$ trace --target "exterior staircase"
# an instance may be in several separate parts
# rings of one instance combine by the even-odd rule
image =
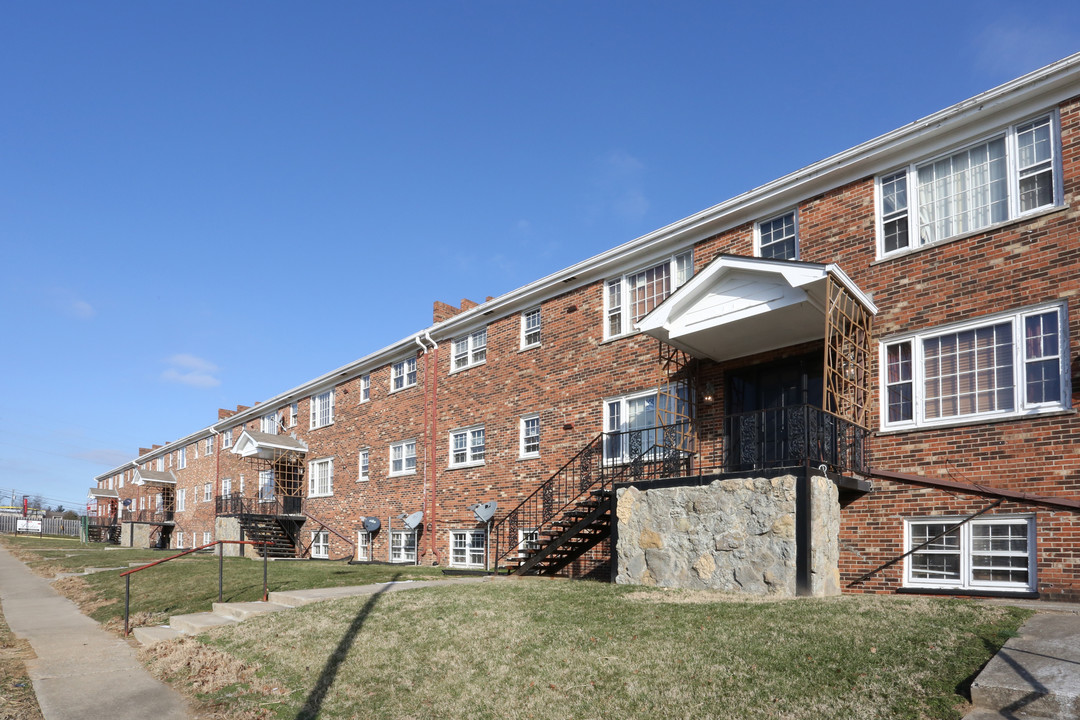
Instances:
[[[612,525],[613,494],[611,490],[592,490],[589,496],[578,501],[547,529],[539,531],[537,541],[526,541],[516,558],[509,559],[507,564],[510,574],[554,575],[611,535]]]
[[[261,557],[265,556],[271,558],[297,558],[297,546],[298,528],[295,521],[270,515],[243,514],[238,516],[244,539],[268,543],[264,545],[255,545],[255,552]]]
[[[88,538],[90,542],[98,542],[119,545],[121,541],[121,527],[118,523],[113,525],[90,525],[87,527],[88,533]]]

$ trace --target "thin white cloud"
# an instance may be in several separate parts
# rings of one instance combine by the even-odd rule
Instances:
[[[131,454],[120,450],[110,449],[96,449],[71,453],[71,457],[107,467],[116,467],[126,462],[131,459]]]
[[[974,38],[975,55],[978,68],[987,74],[1015,77],[1043,66],[1074,52],[1078,36],[1075,28],[1057,22],[1051,17],[1044,17],[1041,22],[1033,22],[1030,17],[1014,15],[998,18],[984,27]]]
[[[47,289],[48,303],[60,314],[79,319],[89,319],[94,317],[97,313],[96,309],[87,301],[68,288],[54,287]]]
[[[207,388],[219,386],[222,382],[216,375],[219,369],[217,365],[200,357],[185,353],[171,355],[166,361],[169,366],[162,372],[161,377],[163,381],[187,385],[199,388]]]

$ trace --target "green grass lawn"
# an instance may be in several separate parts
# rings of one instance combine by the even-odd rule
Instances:
[[[1030,613],[967,601],[867,596],[771,601],[746,601],[704,593],[650,590],[579,581],[498,581],[476,585],[427,589],[322,603],[259,618],[149,651],[158,674],[195,688],[202,703],[227,709],[229,718],[270,708],[280,718],[760,718],[817,719],[826,718],[960,718],[966,707],[965,691],[973,676]]]
[[[969,681],[1031,612],[969,601],[913,597],[849,596],[825,599],[755,600],[697,592],[634,588],[589,582],[499,580],[325,602],[261,617],[190,639],[157,645],[144,655],[157,674],[193,694],[207,716],[225,718],[504,718],[768,718],[792,720],[830,718],[935,720],[962,717]],[[134,575],[131,610],[162,621],[166,615],[209,610],[217,595],[217,557],[194,556]],[[441,577],[438,569],[395,566],[351,566],[336,562],[273,562],[268,565],[271,591]],[[164,557],[167,553],[86,546],[73,541],[7,537],[1,540],[41,572],[115,566]],[[123,581],[115,570],[57,582],[95,618],[117,628],[123,621]],[[262,562],[245,559],[225,559],[225,599],[254,601],[262,592]]]

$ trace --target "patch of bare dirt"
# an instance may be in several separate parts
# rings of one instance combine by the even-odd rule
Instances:
[[[31,683],[25,668],[25,661],[36,657],[28,642],[16,638],[8,629],[0,615],[0,720],[42,720],[42,715]]]

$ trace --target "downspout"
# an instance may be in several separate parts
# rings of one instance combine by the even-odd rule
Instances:
[[[422,341],[419,334],[413,338],[415,343],[423,350],[424,360],[424,387],[423,392],[424,396],[423,407],[423,427],[425,434],[429,426],[429,412],[426,394],[429,375],[428,348]],[[427,505],[429,470],[429,466],[426,455],[423,460],[423,484],[421,509],[426,511]],[[417,550],[417,562],[421,557],[425,556],[427,551],[418,545]],[[423,445],[426,449],[427,444]]]
[[[437,395],[438,355],[439,345],[431,336],[429,331],[425,331],[425,339],[432,344],[434,352],[433,357],[434,372],[431,373],[432,393],[431,428],[430,456],[431,478],[431,501],[429,525],[430,547],[436,558],[437,562],[441,564],[441,556],[438,551],[435,538],[436,520],[436,480],[437,474],[435,469],[437,428]],[[427,361],[424,372],[427,373]]]

